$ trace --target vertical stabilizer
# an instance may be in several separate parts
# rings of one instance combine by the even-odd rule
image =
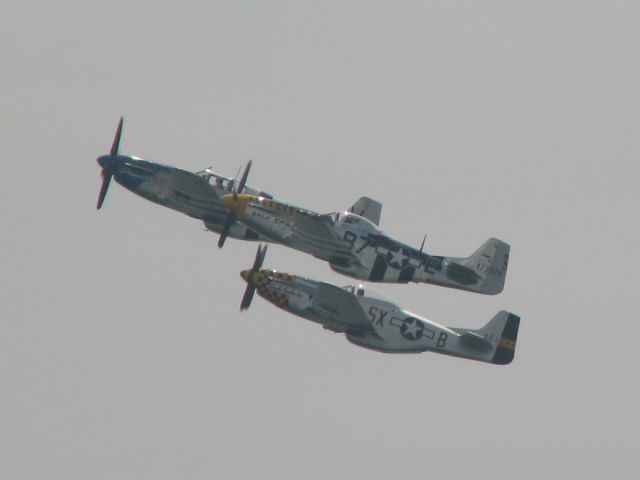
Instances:
[[[455,332],[461,335],[461,343],[465,348],[470,350],[465,351],[465,356],[479,360],[501,365],[505,365],[511,363],[514,357],[518,332],[520,321],[520,317],[512,313],[505,311],[499,311],[483,328],[477,330],[453,328]]]
[[[496,316],[501,316],[501,320],[504,321],[504,327],[502,330],[493,356],[492,363],[500,365],[510,364],[514,357],[517,337],[520,321],[520,317],[517,316],[508,312],[502,311]],[[502,320],[503,319],[506,315],[506,319]]]
[[[480,276],[478,292],[486,294],[498,294],[503,290],[507,272],[510,249],[510,245],[496,238],[490,238],[473,254],[459,263],[465,267],[471,270]]]
[[[366,218],[375,224],[379,225],[381,214],[382,204],[368,197],[361,197],[350,207],[348,211],[356,214],[362,217]]]
[[[520,322],[520,317],[512,313],[505,311],[500,311],[483,327],[479,330],[476,330],[475,333],[491,341],[494,346],[494,351],[491,363],[502,365],[508,364],[513,360],[515,352],[517,336]]]

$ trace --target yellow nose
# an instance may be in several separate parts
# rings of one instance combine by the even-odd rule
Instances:
[[[239,219],[243,220],[245,217],[245,213],[247,205],[253,196],[245,194],[228,194],[223,197],[222,200],[223,205],[235,214]]]

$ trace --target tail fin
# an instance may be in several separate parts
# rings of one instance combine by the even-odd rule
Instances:
[[[481,331],[486,329],[488,334],[500,332],[492,361],[493,364],[505,365],[510,363],[514,359],[516,344],[520,321],[520,317],[505,311],[500,311]]]
[[[368,197],[361,197],[350,207],[348,211],[356,214],[362,217],[366,218],[375,224],[379,226],[382,205],[379,202]]]
[[[503,365],[510,364],[514,357],[517,337],[520,321],[520,317],[507,311],[500,311],[483,327],[478,330],[458,329],[454,329],[457,333],[461,334],[461,340],[478,352],[479,357],[475,357],[494,364]]]
[[[474,253],[469,257],[459,261],[461,265],[470,269],[481,277],[479,282],[478,289],[480,293],[496,295],[503,290],[507,271],[510,248],[509,244],[495,238],[490,238]]]

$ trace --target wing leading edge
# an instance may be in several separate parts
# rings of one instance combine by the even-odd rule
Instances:
[[[347,247],[344,242],[337,234],[333,227],[333,220],[330,215],[320,215],[304,210],[294,210],[292,218],[292,227],[293,233],[297,240],[306,246],[306,250],[315,256],[343,266],[359,263],[358,259]]]
[[[371,336],[380,338],[361,308],[360,304],[354,295],[348,291],[336,286],[325,283],[319,283],[313,302],[313,306],[322,310],[330,312],[332,324],[331,329],[335,331],[345,332],[358,337]]]

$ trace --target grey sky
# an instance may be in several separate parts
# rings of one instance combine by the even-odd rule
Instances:
[[[638,323],[640,79],[638,2],[360,2],[154,2],[9,2],[0,14],[0,149],[5,165],[0,180],[0,212],[4,221],[0,281],[0,426],[0,477],[13,479],[324,478],[630,478],[637,474]],[[102,211],[94,210],[100,183],[96,157],[109,149],[119,115],[126,116],[121,151],[195,171],[208,166],[231,176],[249,158],[255,159],[250,183],[294,203],[325,212],[345,208],[363,194],[383,202],[381,228],[416,246],[427,231],[427,252],[459,256],[470,254],[490,235],[513,245],[505,292],[492,298],[425,285],[375,287],[412,310],[449,326],[478,327],[503,308],[523,317],[514,364],[504,368],[430,354],[394,356],[358,349],[339,336],[281,311],[257,297],[248,313],[237,310],[245,286],[237,273],[252,263],[256,245],[229,240],[223,251],[197,221],[139,199],[113,182]],[[353,283],[309,256],[273,246],[264,265],[326,281]]]

